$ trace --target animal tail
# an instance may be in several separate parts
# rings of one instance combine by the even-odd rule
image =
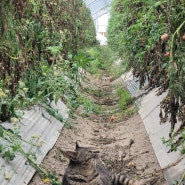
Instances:
[[[133,180],[130,179],[124,175],[118,174],[113,174],[111,178],[112,180],[112,185],[134,185],[134,184]]]

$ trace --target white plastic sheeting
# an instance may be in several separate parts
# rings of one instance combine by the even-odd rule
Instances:
[[[37,163],[40,163],[48,152],[54,145],[59,136],[64,124],[59,121],[50,115],[44,110],[37,106],[33,106],[30,110],[25,110],[23,118],[19,124],[21,128],[21,137],[27,140],[29,140],[34,137],[39,140],[36,140],[37,144],[44,141],[43,145],[37,149],[36,147],[32,148],[29,144],[24,144],[24,148],[26,152],[35,152],[37,157]],[[28,184],[35,172],[35,170],[30,166],[26,164],[26,159],[22,156],[17,156],[14,160],[10,162],[5,159],[0,158],[0,185],[24,185]],[[52,103],[52,108],[58,109],[58,113],[62,115],[64,119],[68,119],[67,108],[64,103],[59,100],[57,104]],[[3,123],[3,126],[8,127],[12,127],[12,123]]]
[[[107,38],[101,34],[99,33],[98,32],[96,36],[97,39],[100,43],[100,45],[106,45],[107,43]]]
[[[83,0],[88,8],[90,9],[91,13],[92,16],[94,20],[103,15],[109,13],[110,8],[109,7],[112,1],[113,0]]]
[[[139,113],[143,121],[144,125],[149,137],[155,153],[162,170],[163,170],[165,178],[168,184],[168,185],[172,185],[176,183],[175,182],[179,181],[183,174],[185,170],[185,160],[184,155],[182,155],[178,152],[174,152],[166,153],[168,152],[170,148],[167,148],[162,142],[162,138],[168,139],[169,137],[170,127],[170,123],[168,122],[164,124],[160,124],[159,111],[160,113],[160,103],[163,99],[165,97],[166,93],[163,94],[159,96],[155,95],[157,94],[157,89],[154,89],[151,91],[146,95],[142,96],[139,101],[139,104],[137,103],[139,109]],[[128,73],[122,76],[126,84],[130,81],[134,81],[133,76],[131,72]],[[133,92],[136,97],[137,90],[139,94],[139,90],[138,89]]]

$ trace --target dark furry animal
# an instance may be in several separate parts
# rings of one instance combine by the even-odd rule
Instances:
[[[99,166],[96,162],[98,157],[98,151],[93,150],[93,148],[89,147],[80,147],[77,142],[76,145],[76,150],[74,151],[63,151],[63,153],[70,161],[63,178],[62,185],[133,185],[133,182],[125,176],[117,174],[113,174],[111,173],[100,165]]]

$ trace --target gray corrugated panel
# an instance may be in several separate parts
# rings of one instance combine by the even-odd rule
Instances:
[[[136,80],[135,82],[134,80],[130,82],[132,86],[132,88],[136,91],[140,90],[139,89],[139,87],[137,85]]]
[[[25,110],[23,118],[20,123],[17,124],[21,126],[21,137],[29,141],[33,136],[40,136],[35,141],[38,145],[42,141],[46,142],[40,147],[35,147],[31,148],[29,144],[23,143],[26,152],[35,152],[37,157],[37,162],[40,163],[43,159],[47,153],[54,145],[59,136],[60,132],[63,127],[63,123],[62,123],[51,116],[45,111],[38,106],[34,106],[29,110]],[[35,171],[33,168],[26,164],[25,158],[21,156],[17,156],[14,160],[10,162],[5,159],[0,158],[0,168],[1,166],[0,175],[0,179],[1,185],[26,185],[31,179]],[[59,110],[59,114],[60,112],[66,120],[68,117],[68,111],[66,106],[59,100],[57,104],[52,103],[52,106]],[[12,123],[3,123],[4,127],[10,128],[12,127]],[[12,176],[8,181],[5,178],[5,174]]]
[[[177,184],[177,180],[179,182],[182,177],[184,172],[185,172],[185,159],[181,159],[183,160],[181,161],[173,166],[173,165],[168,169],[164,170],[164,174],[166,178],[169,185],[172,185]],[[184,185],[185,184],[185,180],[184,179],[181,183],[181,185]]]
[[[137,89],[141,88],[140,87],[140,84],[137,78],[134,78],[133,82],[132,80],[133,86]]]
[[[131,83],[131,80],[130,80],[126,82],[126,86],[128,90],[131,94],[132,96],[134,94],[134,90]]]
[[[132,96],[133,97],[137,97],[145,92],[145,90],[144,89],[140,89],[139,86],[139,82],[136,82],[136,80],[129,80],[125,82],[126,86],[128,90]]]

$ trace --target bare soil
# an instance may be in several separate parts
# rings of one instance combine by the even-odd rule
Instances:
[[[115,93],[114,92],[114,88],[119,82],[123,83],[120,78],[111,82],[111,78],[107,77],[103,77],[100,79],[96,79],[88,74],[86,83],[83,83],[83,88],[86,89],[90,86],[97,90],[95,93],[87,94],[88,97],[98,104],[103,106],[103,111],[98,114],[92,113],[86,117],[84,117],[81,109],[77,110],[75,115],[77,124],[71,125],[70,130],[64,127],[55,145],[43,160],[42,165],[45,169],[54,173],[61,181],[65,170],[68,164],[68,160],[63,156],[60,150],[74,150],[76,141],[78,141],[81,146],[92,146],[97,148],[100,152],[101,161],[104,166],[114,172],[125,174],[129,177],[136,180],[136,184],[155,185],[166,185],[161,168],[160,167],[141,119],[137,111],[133,114],[128,114],[123,116],[119,111],[114,113],[115,118],[112,122],[110,118],[113,111],[118,109],[118,101]],[[46,185],[41,177],[36,173],[31,181],[28,185]],[[129,109],[131,110],[135,109],[134,105],[130,105]]]

